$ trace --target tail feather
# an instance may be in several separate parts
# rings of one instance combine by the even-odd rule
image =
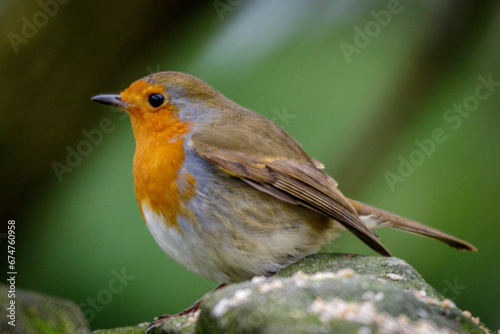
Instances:
[[[380,227],[390,227],[401,230],[429,237],[443,242],[451,246],[460,250],[466,250],[477,251],[477,248],[471,244],[467,242],[430,227],[417,222],[374,207],[354,200],[348,199],[348,200],[352,205],[360,216],[367,216],[372,215],[381,220]]]

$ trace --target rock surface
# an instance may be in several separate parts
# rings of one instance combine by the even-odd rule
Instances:
[[[9,324],[12,320],[9,316],[10,312],[7,308],[11,306],[10,301],[14,299],[8,299],[8,293],[9,289],[6,285],[0,284],[0,308],[7,311],[7,316],[2,316],[0,320],[0,333],[23,334],[28,333],[32,334],[61,333],[72,333],[79,334],[90,333],[88,323],[79,307],[73,302],[18,289],[15,290],[15,327]]]
[[[362,334],[379,333],[488,333],[489,331],[466,311],[462,311],[450,300],[446,299],[430,286],[424,280],[413,268],[402,260],[395,258],[360,256],[348,254],[317,254],[308,257],[282,270],[272,277],[256,277],[249,281],[232,285],[208,294],[204,299],[200,310],[196,314],[172,318],[152,328],[149,333],[187,334],[192,333],[353,333]],[[54,328],[53,332],[70,333],[87,333],[88,328],[81,312],[73,303],[24,292],[17,297],[22,300],[17,322],[30,329],[37,324]],[[143,324],[133,327],[94,331],[95,334],[129,334],[144,333],[147,327]],[[5,289],[2,285],[2,308],[5,303]],[[35,331],[32,333],[43,333],[51,331]],[[22,333],[31,331],[18,331]]]
[[[481,333],[489,332],[470,313],[461,311],[452,301],[444,298],[434,289],[409,265],[402,260],[395,258],[371,257],[346,254],[315,254],[280,271],[273,278],[257,277],[250,281],[231,285],[208,295],[203,301],[201,311],[177,326],[175,318],[151,331],[151,333],[358,333]]]

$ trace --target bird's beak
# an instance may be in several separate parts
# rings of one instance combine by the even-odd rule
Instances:
[[[98,95],[91,98],[92,101],[95,101],[104,104],[113,106],[119,108],[123,109],[127,109],[130,105],[122,100],[120,96],[121,95],[109,94],[105,94],[103,95]]]

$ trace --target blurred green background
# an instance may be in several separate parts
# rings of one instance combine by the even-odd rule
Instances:
[[[311,155],[323,163],[346,195],[430,225],[473,243],[480,252],[459,252],[443,244],[397,231],[381,230],[377,232],[391,252],[414,266],[436,289],[494,329],[500,328],[500,221],[500,86],[500,3],[496,1],[249,1],[225,0],[209,2],[156,1],[119,3],[107,1],[11,0],[0,4],[0,56],[1,198],[2,220],[15,219],[17,226],[17,286],[73,300],[82,307],[93,329],[130,325],[150,320],[159,314],[180,312],[217,284],[199,278],[168,258],[158,247],[141,219],[133,191],[132,164],[135,143],[128,119],[116,110],[90,102],[90,97],[102,93],[117,93],[139,78],[158,71],[175,70],[196,75],[239,104],[267,116],[296,138]],[[326,248],[330,251],[375,255],[357,239],[347,233]],[[85,146],[86,133],[98,128],[101,121],[111,122],[110,130],[95,145]],[[445,138],[423,153],[415,141],[428,143],[435,129],[441,129]],[[87,154],[70,166],[66,162],[68,151],[79,149]],[[68,166],[58,178],[53,162]],[[5,225],[2,221],[1,248],[5,253]],[[414,167],[399,172],[403,159]],[[486,88],[480,78],[494,82]]]

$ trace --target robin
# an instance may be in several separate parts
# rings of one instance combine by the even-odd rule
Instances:
[[[125,110],[130,117],[136,142],[133,170],[135,192],[140,211],[150,231],[161,248],[175,260],[202,277],[224,284],[246,280],[258,275],[267,275],[316,252],[321,245],[333,239],[343,230],[347,229],[382,256],[392,256],[371,229],[379,227],[389,227],[434,238],[459,249],[476,250],[471,244],[419,223],[345,197],[338,188],[334,179],[322,171],[323,165],[308,155],[298,142],[272,121],[233,102],[205,83],[191,75],[175,72],[160,72],[148,76],[133,83],[119,95],[97,95],[92,100]]]

